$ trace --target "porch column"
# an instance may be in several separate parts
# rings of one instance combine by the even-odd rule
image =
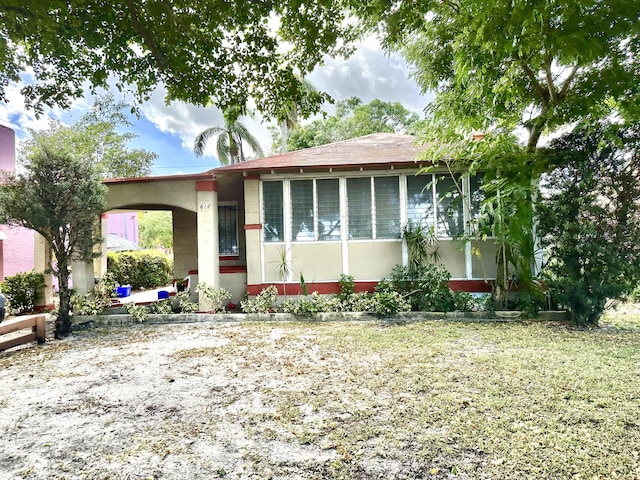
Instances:
[[[106,273],[107,269],[108,226],[107,214],[101,214],[100,219],[100,235],[103,241],[95,248],[100,252],[100,256],[94,259],[94,276],[97,278],[101,278]]]
[[[197,231],[198,253],[198,282],[202,282],[219,289],[220,281],[219,275],[218,210],[218,186],[215,180],[196,181],[197,205]],[[202,312],[212,309],[208,301],[200,296],[199,301],[199,307]]]
[[[94,285],[94,274],[93,261],[86,262],[82,261],[71,262],[73,289],[80,295],[84,295],[93,289]]]

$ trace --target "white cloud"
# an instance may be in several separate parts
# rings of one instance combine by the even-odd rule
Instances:
[[[221,111],[214,107],[203,108],[180,102],[172,102],[167,105],[164,100],[166,92],[163,87],[159,87],[152,95],[149,101],[141,107],[141,113],[162,132],[178,136],[184,149],[192,151],[194,138],[201,132],[207,128],[221,124],[223,120]],[[215,156],[215,142],[210,142],[205,149],[205,156]]]

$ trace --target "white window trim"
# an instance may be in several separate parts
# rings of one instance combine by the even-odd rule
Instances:
[[[330,243],[340,243],[342,256],[342,273],[349,275],[349,264],[348,253],[350,244],[365,243],[393,243],[402,242],[402,261],[405,265],[409,258],[403,238],[391,239],[377,239],[377,216],[375,196],[375,177],[397,177],[399,182],[400,208],[400,221],[401,229],[408,225],[407,178],[416,175],[418,171],[406,172],[394,171],[380,172],[365,171],[360,172],[346,172],[340,175],[328,173],[320,176],[316,173],[303,173],[293,177],[289,174],[269,174],[261,176],[260,199],[259,198],[261,211],[264,201],[262,184],[266,181],[282,181],[283,191],[283,203],[284,241],[278,242],[264,242],[264,235],[260,235],[261,243],[261,255],[264,260],[265,245],[282,245],[286,250],[287,262],[292,263],[292,245],[297,244]],[[370,177],[370,190],[372,210],[372,238],[366,239],[349,239],[348,230],[347,178]],[[298,180],[313,180],[314,241],[291,241],[292,224],[291,195],[290,182]],[[339,191],[340,225],[340,240],[318,240],[318,227],[317,180],[337,179]],[[421,175],[431,175],[431,193],[434,204],[432,219],[434,227],[437,231],[438,212],[436,183],[434,180],[437,175],[449,174],[444,169]],[[466,242],[464,247],[465,269],[466,278],[459,279],[473,279],[473,259],[471,242]],[[471,192],[470,183],[470,177],[468,173],[462,173],[461,178],[463,194],[467,200]],[[471,218],[471,214],[466,201],[463,201],[463,229],[467,229]],[[436,236],[440,241],[452,241],[456,237],[446,236]],[[265,262],[262,262],[262,280],[266,278]],[[263,223],[264,221],[264,212],[260,212]],[[291,277],[286,280],[291,282]]]

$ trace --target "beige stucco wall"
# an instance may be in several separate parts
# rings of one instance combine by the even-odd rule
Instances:
[[[262,237],[262,230],[253,228],[238,232],[240,236],[244,236],[246,241],[246,251],[245,249],[247,272],[247,284],[258,284],[262,283],[262,253],[261,249]],[[244,181],[244,225],[239,223],[239,229],[243,229],[245,225],[257,225],[261,224],[260,209],[260,181],[257,179],[248,179]]]
[[[260,180],[255,179],[244,180],[244,190],[245,212],[245,222],[248,224],[257,224],[261,223],[260,210],[260,197],[259,193],[260,185]]]
[[[180,208],[194,212],[197,211],[197,200],[195,188],[195,182],[192,180],[170,180],[165,181],[142,182],[122,183],[111,183],[107,184],[109,190],[106,196],[107,207],[106,211],[124,207],[129,207],[155,205]]]
[[[440,240],[437,244],[440,256],[439,264],[440,263],[445,266],[451,275],[452,278],[466,278],[466,267],[464,247],[461,243],[451,240]]]
[[[246,255],[247,277],[247,284],[257,284],[262,283],[262,268],[261,264],[262,260],[261,253],[261,240],[262,230],[247,230],[244,232],[246,239]]]
[[[181,278],[186,276],[190,270],[198,270],[198,264],[197,224],[197,216],[195,212],[178,209],[173,211],[174,259],[174,274],[176,278]]]
[[[493,240],[487,240],[483,241],[475,241],[471,243],[472,251],[472,276],[479,279],[486,278],[496,278],[497,268],[496,258],[497,248]]]
[[[327,281],[336,281],[342,272],[342,264],[341,243],[337,242],[323,243],[312,244],[296,243],[291,246],[292,260],[297,279],[302,274],[306,282]]]
[[[366,280],[378,280],[388,276],[394,266],[402,262],[402,242],[399,240],[395,241],[361,242],[348,242],[348,249],[349,275],[353,276],[355,280],[365,281]]]
[[[283,255],[287,256],[287,252],[285,244],[281,243],[264,244],[264,280],[267,282],[281,282],[286,279],[281,278],[278,270],[283,261]],[[256,283],[262,283],[261,277]],[[248,272],[249,270],[249,264],[248,266]],[[259,265],[258,268],[262,268]]]
[[[220,275],[220,287],[223,288],[232,294],[231,302],[237,304],[245,298],[247,281],[245,273],[227,273]]]

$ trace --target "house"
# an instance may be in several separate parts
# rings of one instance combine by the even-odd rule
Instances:
[[[418,174],[422,166],[415,160],[419,150],[411,136],[379,133],[327,145],[275,155],[217,168],[203,174],[106,180],[109,211],[171,209],[173,219],[175,276],[187,276],[229,290],[237,301],[246,295],[255,295],[268,285],[276,285],[282,295],[300,292],[300,276],[304,277],[308,290],[326,294],[337,292],[340,273],[354,276],[357,291],[371,291],[379,280],[389,275],[395,265],[407,262],[407,250],[401,238],[402,228],[410,222],[433,228],[437,236],[441,260],[452,275],[451,288],[475,292],[490,291],[487,280],[495,278],[495,246],[491,239],[462,243],[453,239],[464,231],[480,201],[482,176],[450,175],[445,172]]]

